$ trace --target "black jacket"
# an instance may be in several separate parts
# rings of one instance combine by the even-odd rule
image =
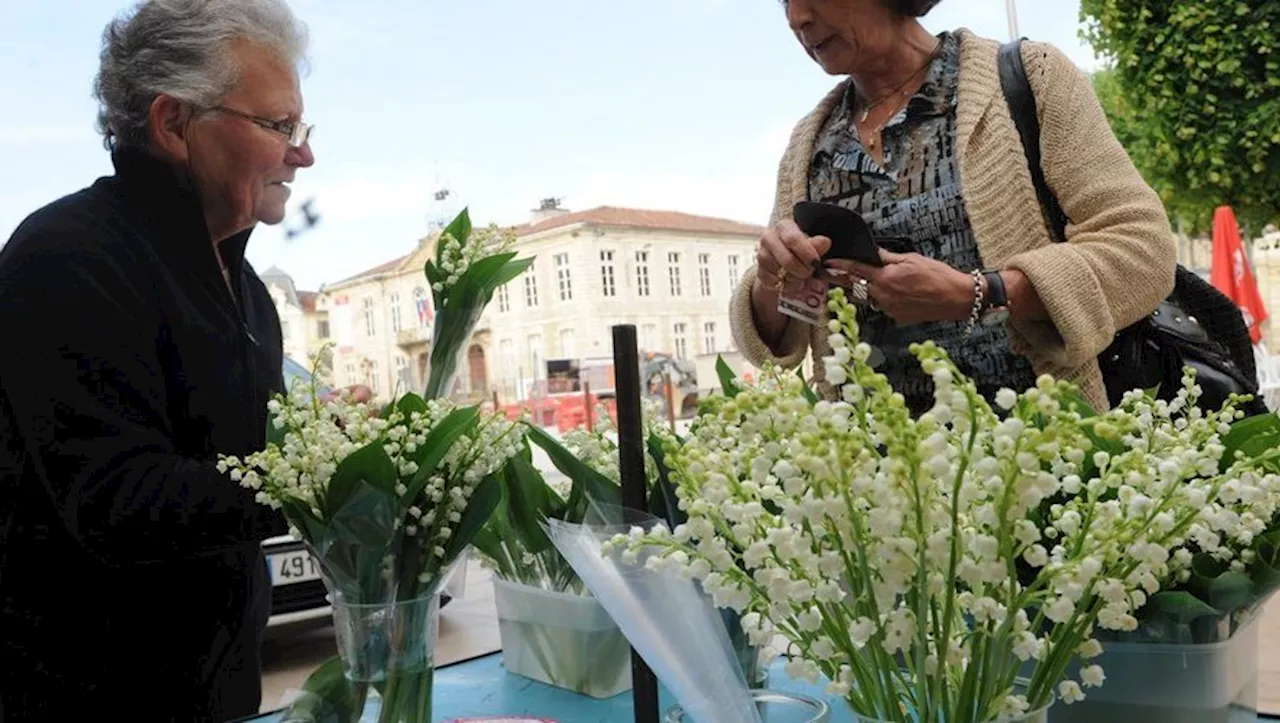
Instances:
[[[281,327],[270,296],[243,256],[249,232],[221,242],[239,304],[224,282],[197,198],[166,166],[136,150],[114,153],[115,174],[37,211],[22,223],[0,254],[0,564],[0,721],[90,720],[116,713],[131,720],[220,721],[256,713],[261,695],[258,644],[269,610],[270,583],[259,543],[278,521],[246,491],[215,470],[217,453],[243,455],[261,449],[266,437],[266,401],[283,388]]]

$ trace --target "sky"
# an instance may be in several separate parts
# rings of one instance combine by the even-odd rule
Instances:
[[[259,226],[249,245],[248,258],[260,272],[274,264],[292,275],[299,289],[315,289],[407,253],[437,220],[447,220],[467,206],[476,224],[524,222],[542,198],[557,197],[571,211],[604,205],[675,210],[764,224],[771,208],[776,166],[792,127],[838,80],[818,69],[795,42],[777,0],[292,0],[293,11],[310,27],[309,67],[301,82],[317,165],[298,173],[290,203],[292,214],[308,198],[322,218],[315,228],[289,241],[282,226]],[[0,92],[7,109],[0,117],[0,244],[35,209],[113,172],[94,125],[97,107],[91,91],[103,26],[133,3],[116,0],[44,0],[7,4],[0,42]],[[1017,31],[1027,38],[1054,43],[1087,71],[1101,64],[1078,35],[1079,0],[1016,0]],[[933,32],[962,27],[1001,41],[1010,37],[1004,0],[944,0],[924,21]],[[446,202],[432,200],[439,189],[451,191]]]

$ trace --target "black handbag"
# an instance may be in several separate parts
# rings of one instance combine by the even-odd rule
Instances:
[[[1259,397],[1252,341],[1239,308],[1231,300],[1197,274],[1179,265],[1176,270],[1174,292],[1145,318],[1118,332],[1110,345],[1097,357],[1111,405],[1117,406],[1126,392],[1136,389],[1157,389],[1158,398],[1171,400],[1182,387],[1183,367],[1194,367],[1202,393],[1198,406],[1207,410],[1218,410],[1231,394],[1249,394],[1255,397],[1242,408],[1249,415],[1269,412]],[[998,58],[999,75],[1004,95],[1019,133],[1040,204],[1054,242],[1065,242],[1068,219],[1046,182],[1041,165],[1039,120],[1021,56],[1021,39],[1001,45]]]

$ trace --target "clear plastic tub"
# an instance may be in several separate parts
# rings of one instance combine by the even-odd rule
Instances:
[[[631,689],[631,660],[629,643],[608,614],[594,597],[547,591],[494,578],[495,595],[504,665],[508,671],[546,684],[596,698],[609,698]]]
[[[1070,705],[1060,702],[1050,710],[1049,723],[1254,723],[1257,719],[1257,700],[1259,623],[1256,618],[1223,642],[1196,645],[1176,644],[1103,642],[1104,652],[1094,661],[1103,668],[1106,678],[1102,687],[1085,689],[1086,700]],[[1078,680],[1078,666],[1073,666],[1068,675]]]

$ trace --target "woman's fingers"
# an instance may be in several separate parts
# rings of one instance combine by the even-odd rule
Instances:
[[[793,221],[783,221],[771,228],[762,236],[757,253],[757,275],[761,282],[771,288],[794,291],[798,289],[822,267],[822,256],[830,247],[831,241],[825,237],[810,237],[803,233]]]

